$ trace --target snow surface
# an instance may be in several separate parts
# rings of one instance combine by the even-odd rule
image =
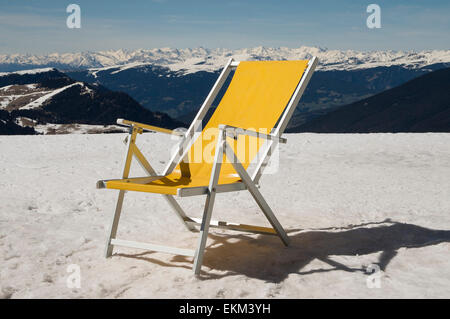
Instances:
[[[12,95],[8,96],[1,96],[0,99],[0,109],[4,109],[5,108],[18,96]]]
[[[33,109],[41,107],[43,104],[56,95],[62,92],[71,87],[78,85],[83,88],[82,95],[87,94],[92,95],[94,91],[87,86],[82,82],[76,82],[69,85],[56,89],[52,90],[40,91],[35,91],[38,85],[39,84],[32,84],[22,85],[27,89],[24,93],[20,94],[0,95],[0,110],[8,107],[10,103],[20,98],[28,96],[35,96],[36,98],[30,102],[25,104],[25,105],[19,107],[19,109],[25,110],[26,109]],[[6,92],[13,87],[21,87],[21,85],[8,85],[0,88],[0,92]]]
[[[0,87],[0,91],[6,91],[10,89],[13,85],[6,85],[8,86]]]
[[[442,62],[450,62],[450,50],[406,51],[366,51],[344,50],[332,50],[316,47],[302,46],[298,48],[279,47],[279,48],[260,47],[237,49],[233,50],[220,48],[216,49],[194,48],[181,49],[171,48],[164,48],[129,50],[124,49],[93,52],[59,53],[54,53],[46,55],[12,54],[0,55],[0,64],[39,65],[65,65],[70,68],[93,68],[92,72],[96,75],[96,72],[110,68],[117,68],[116,73],[128,68],[149,64],[167,67],[174,71],[179,71],[185,73],[191,73],[199,71],[215,71],[221,69],[230,58],[237,60],[283,60],[308,59],[316,55],[319,59],[318,70],[349,70],[382,66],[400,65],[411,68],[415,68]]]
[[[450,134],[287,134],[288,144],[281,146],[281,169],[278,174],[263,176],[261,191],[290,235],[292,245],[285,249],[277,237],[218,230],[212,230],[207,244],[202,279],[193,277],[190,258],[123,248],[116,248],[113,258],[103,259],[105,239],[117,195],[116,191],[95,189],[96,180],[119,177],[125,150],[122,141],[126,134],[100,135],[16,136],[0,136],[1,159],[0,174],[0,291],[3,298],[73,298],[84,297],[113,298],[128,297],[173,298],[242,298],[265,297],[271,298],[348,297],[360,298],[423,297],[450,298],[450,292],[450,146]],[[127,192],[118,237],[189,248],[196,246],[198,234],[186,231],[160,195]],[[248,192],[217,195],[213,219],[263,225],[267,223]],[[168,145],[175,143],[168,135],[144,134],[138,137],[138,143],[156,169],[162,170],[169,156]],[[368,289],[366,267],[376,262],[382,267],[381,288]],[[191,216],[200,217],[205,197],[181,198],[180,203]],[[79,265],[81,273],[81,288],[68,288],[66,284],[71,264]],[[141,174],[140,168],[134,163],[135,174]]]
[[[20,94],[0,95],[0,109],[4,109],[8,107],[11,103],[12,102],[20,98],[26,97],[29,96],[35,96],[37,99],[38,97],[53,91],[50,91],[36,90],[37,86],[37,84],[29,84],[25,85],[10,85],[3,87],[0,88],[0,93],[3,92],[9,93],[7,92],[11,89],[17,88],[21,88],[25,89],[24,93]]]
[[[0,76],[4,76],[14,74],[20,75],[33,74],[44,73],[48,72],[53,71],[56,69],[54,68],[34,68],[36,69],[25,70],[10,72],[0,72]]]
[[[19,108],[22,110],[29,109],[33,109],[41,107],[45,102],[53,97],[58,94],[73,86],[78,85],[85,87],[85,85],[81,82],[76,82],[71,84],[54,90],[49,93],[48,93],[25,105]]]
[[[87,134],[107,132],[114,131],[120,131],[125,132],[128,130],[125,127],[116,125],[94,125],[73,123],[67,124],[62,124],[48,123],[46,124],[40,124],[33,126],[36,132],[43,134]],[[22,123],[21,126],[25,126]]]

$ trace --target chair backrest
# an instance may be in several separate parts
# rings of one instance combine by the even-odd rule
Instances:
[[[301,60],[297,61],[244,61],[240,62],[228,88],[215,111],[199,136],[192,145],[188,154],[190,175],[193,179],[196,175],[208,176],[211,172],[218,133],[218,125],[223,124],[253,130],[266,134],[270,133],[280,118],[308,66],[308,60]],[[254,159],[265,140],[241,135],[237,140],[227,138],[244,167],[247,168]],[[229,161],[224,161],[221,170],[221,176],[237,174]]]

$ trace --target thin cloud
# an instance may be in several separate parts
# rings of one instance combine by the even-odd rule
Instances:
[[[65,18],[55,18],[46,16],[42,16],[27,14],[10,14],[6,15],[4,14],[0,14],[0,26],[3,26],[17,28],[48,28],[65,27]]]

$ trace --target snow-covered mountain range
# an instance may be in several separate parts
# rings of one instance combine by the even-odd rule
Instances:
[[[259,47],[250,49],[231,50],[227,49],[158,49],[129,51],[125,50],[79,53],[51,54],[43,56],[31,55],[0,55],[0,109],[3,113],[6,121],[21,124],[19,116],[47,123],[68,123],[100,125],[113,123],[112,118],[92,123],[86,118],[42,118],[39,110],[49,108],[47,104],[55,104],[59,97],[71,94],[73,106],[80,105],[79,101],[84,101],[86,105],[99,102],[97,94],[90,100],[86,98],[100,87],[128,94],[134,102],[115,97],[113,106],[122,105],[139,104],[151,112],[165,113],[175,120],[167,124],[177,127],[183,123],[190,123],[218,75],[219,71],[230,57],[240,60],[297,59],[307,59],[314,55],[319,57],[320,63],[290,123],[290,127],[297,127],[340,107],[359,101],[405,83],[419,76],[450,66],[450,50],[414,52],[389,51],[367,52],[330,50],[312,47],[301,47],[296,49]],[[57,78],[66,77],[71,79],[49,87],[45,78],[55,72],[59,72]],[[21,113],[39,111],[39,116],[29,116]],[[38,79],[31,81],[30,77],[42,78],[45,83]]]
[[[180,127],[182,123],[175,121],[165,114],[154,112],[144,108],[137,102],[125,93],[112,91],[95,83],[91,84],[80,81],[76,81],[55,69],[49,68],[6,73],[0,73],[0,134],[29,134],[42,133],[46,134],[119,132],[125,130],[114,125],[116,118],[132,118],[150,123],[159,126],[175,128]]]
[[[92,52],[68,53],[54,53],[45,55],[15,54],[0,55],[0,66],[4,70],[11,71],[9,67],[50,66],[62,69],[83,69],[92,68],[94,72],[100,69],[106,69],[120,66],[119,72],[123,69],[149,64],[168,67],[171,71],[180,71],[184,73],[194,73],[198,71],[215,71],[223,67],[227,60],[232,57],[238,60],[278,60],[307,59],[315,55],[321,60],[317,70],[349,70],[371,68],[379,66],[388,66],[397,65],[412,68],[418,68],[433,64],[450,62],[450,50],[408,51],[374,51],[366,52],[350,50],[330,50],[317,47],[309,47],[303,46],[298,48],[289,48],[285,47],[275,48],[261,47],[238,49],[222,49],[190,48],[186,49],[164,48],[129,50],[115,50]]]

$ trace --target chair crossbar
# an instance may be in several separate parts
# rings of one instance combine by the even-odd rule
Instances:
[[[168,246],[160,245],[149,243],[117,239],[111,239],[110,244],[114,246],[120,246],[132,248],[141,249],[177,255],[192,257],[194,256],[195,251],[190,249],[186,249]]]
[[[273,228],[246,224],[234,223],[224,221],[210,220],[210,227],[238,231],[247,232],[259,234],[277,235],[276,231]],[[198,218],[189,217],[185,219],[186,222],[197,226],[201,225],[202,219]]]

